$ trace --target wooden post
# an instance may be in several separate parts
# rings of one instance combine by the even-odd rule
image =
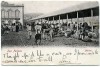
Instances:
[[[93,10],[91,8],[91,20],[93,19]],[[93,22],[91,21],[92,28],[92,33],[93,31]]]

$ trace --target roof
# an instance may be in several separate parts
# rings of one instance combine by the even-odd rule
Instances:
[[[1,7],[24,7],[24,4],[19,5],[11,4],[7,3],[9,2],[2,1],[1,3]]]
[[[53,16],[54,16],[67,13],[78,11],[92,8],[100,6],[98,5],[100,4],[96,1],[91,1],[84,3],[73,6],[60,10],[56,11],[52,13],[42,15],[35,18],[33,20],[37,19],[42,18]]]

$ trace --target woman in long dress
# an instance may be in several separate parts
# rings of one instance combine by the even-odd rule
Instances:
[[[19,32],[19,27],[17,23],[16,28],[16,32]]]

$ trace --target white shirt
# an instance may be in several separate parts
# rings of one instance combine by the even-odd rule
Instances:
[[[27,26],[27,30],[29,31],[30,30],[31,32],[31,26]]]
[[[35,28],[35,30],[39,29],[41,31],[42,26],[38,25],[36,25]]]

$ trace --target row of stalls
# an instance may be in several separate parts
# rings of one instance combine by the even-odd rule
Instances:
[[[55,12],[44,15],[42,15],[38,17],[31,20],[32,21],[33,21],[37,23],[39,22],[43,23],[54,24],[58,24],[56,23],[61,24],[67,24],[66,27],[69,27],[67,25],[72,23],[76,25],[77,27],[77,32],[79,30],[79,26],[80,22],[82,25],[85,21],[91,28],[91,31],[97,33],[95,34],[99,34],[99,3],[95,1],[91,2],[88,2],[73,6],[72,6],[68,8],[63,9],[58,11],[55,11]]]

